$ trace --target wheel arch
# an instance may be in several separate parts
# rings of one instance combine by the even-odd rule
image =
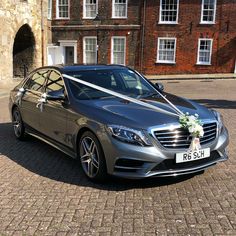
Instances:
[[[102,148],[101,142],[99,138],[96,134],[90,127],[86,126],[82,127],[78,132],[76,138],[76,148],[77,158],[78,156],[78,150],[79,142],[83,134],[87,131],[88,131],[94,134],[95,136],[98,140]]]
[[[76,139],[76,156],[78,160],[79,158],[79,143],[81,138],[84,133],[88,131],[92,133],[97,139],[100,145],[102,153],[103,153],[104,160],[105,162],[106,170],[107,172],[107,162],[104,150],[101,142],[100,139],[96,133],[97,132],[92,131],[94,130],[90,128],[91,127],[85,126],[83,127],[78,131]]]

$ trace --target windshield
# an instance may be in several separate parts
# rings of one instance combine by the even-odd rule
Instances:
[[[66,73],[71,76],[82,80],[102,87],[131,97],[138,98],[145,96],[152,95],[158,92],[146,81],[140,76],[136,73],[131,70],[123,68],[125,69],[117,69],[101,70],[70,72]],[[82,100],[93,99],[97,99],[111,96],[111,95],[76,82],[69,80],[70,87],[73,94],[76,98]]]

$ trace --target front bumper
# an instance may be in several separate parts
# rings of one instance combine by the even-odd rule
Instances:
[[[121,142],[107,135],[105,139],[103,138],[102,146],[104,147],[104,152],[106,159],[108,173],[119,177],[135,179],[150,177],[158,177],[175,176],[189,174],[204,170],[220,162],[225,161],[228,159],[226,148],[229,142],[227,129],[225,128],[212,143],[202,146],[203,149],[209,147],[211,151],[211,156],[208,158],[198,160],[184,163],[176,164],[175,157],[177,152],[183,152],[187,151],[182,149],[174,150],[167,150],[156,143],[153,147],[145,147],[133,145]]]

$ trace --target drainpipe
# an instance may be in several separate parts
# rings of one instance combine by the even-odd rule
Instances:
[[[43,6],[43,0],[41,0],[41,51],[42,55],[41,59],[42,63],[42,66],[44,66],[44,21]]]
[[[142,74],[143,70],[143,64],[144,54],[145,38],[145,34],[146,18],[146,0],[144,0],[143,5],[143,21],[142,28],[141,43],[141,52],[140,61],[141,59],[140,67],[140,71]]]

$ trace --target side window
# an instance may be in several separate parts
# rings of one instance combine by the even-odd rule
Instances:
[[[136,87],[138,83],[137,79],[133,76],[125,73],[121,73],[121,74],[126,85],[126,87],[131,88]]]
[[[63,80],[59,72],[53,70],[50,74],[47,82],[46,88],[46,92],[55,91],[64,90],[64,85]]]
[[[137,94],[141,94],[145,93],[149,91],[149,89],[145,84],[140,81],[140,79],[135,73],[131,72],[121,72],[120,75],[122,78],[123,82],[125,85],[126,89],[132,93],[133,92],[135,92]]]
[[[47,78],[48,72],[48,70],[39,70],[36,72],[29,78],[24,86],[25,90],[26,89],[37,91],[42,91],[43,85],[44,85]]]

